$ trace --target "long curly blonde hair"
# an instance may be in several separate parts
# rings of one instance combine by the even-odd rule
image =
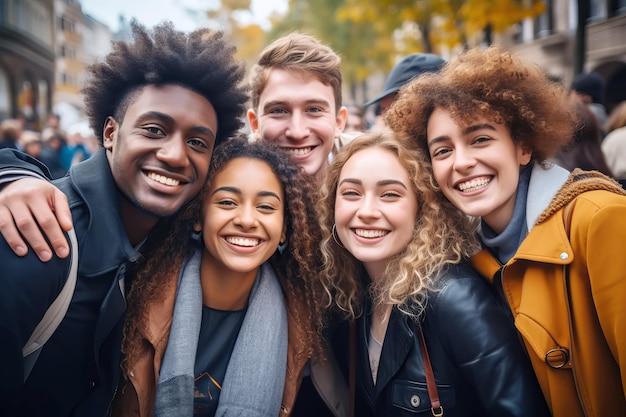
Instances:
[[[328,306],[334,305],[346,318],[356,318],[361,314],[364,297],[368,295],[372,298],[374,306],[385,304],[395,305],[404,313],[416,318],[420,316],[427,302],[427,292],[434,289],[442,271],[447,265],[456,264],[467,258],[479,248],[475,236],[475,224],[452,205],[441,192],[428,172],[424,170],[424,155],[416,152],[397,139],[389,130],[362,134],[340,150],[330,165],[321,188],[318,206],[322,231],[321,252],[324,260],[322,277],[328,300]],[[360,150],[378,148],[393,153],[407,172],[417,197],[418,211],[411,240],[406,248],[388,261],[383,280],[374,284],[370,283],[363,266],[333,235],[336,196],[339,178],[343,167],[350,158]]]

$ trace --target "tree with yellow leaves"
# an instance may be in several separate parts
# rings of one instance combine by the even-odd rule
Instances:
[[[545,11],[545,4],[540,0],[375,0],[364,2],[360,0],[345,0],[345,6],[339,10],[337,19],[363,23],[383,20],[387,22],[387,34],[410,21],[418,26],[420,33],[421,51],[432,52],[441,47],[451,48],[468,45],[468,39],[475,39],[485,33],[500,33],[525,19],[537,16]],[[482,39],[489,43],[491,39]]]

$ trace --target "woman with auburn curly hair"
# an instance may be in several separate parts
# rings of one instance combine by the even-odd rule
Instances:
[[[385,117],[395,132],[413,146],[425,164],[423,170],[437,187],[463,213],[480,219],[479,235],[484,249],[471,258],[472,265],[490,281],[510,308],[551,412],[556,417],[599,415],[626,415],[626,303],[626,258],[623,253],[626,236],[626,196],[617,183],[596,171],[567,170],[547,162],[571,137],[578,122],[572,105],[562,87],[548,79],[542,69],[518,55],[495,47],[472,49],[447,64],[438,74],[420,77],[405,87]]]
[[[289,358],[301,356],[300,363],[321,353],[322,302],[324,294],[317,271],[320,234],[312,200],[313,193],[305,174],[284,152],[266,143],[232,139],[215,149],[208,180],[201,194],[173,223],[174,227],[136,273],[128,291],[128,312],[124,330],[123,351],[126,355],[123,365],[124,377],[113,408],[113,415],[226,415],[230,412],[252,416],[279,416]],[[291,340],[292,331],[298,340]],[[189,237],[196,231],[196,239]]]
[[[477,247],[470,220],[451,205],[433,185],[419,154],[408,149],[389,132],[373,132],[362,135],[347,145],[332,161],[321,189],[319,207],[323,236],[321,248],[324,259],[324,284],[337,309],[347,318],[356,320],[354,332],[335,331],[332,335],[335,352],[341,363],[353,362],[355,367],[355,416],[398,416],[445,411],[445,416],[548,416],[547,408],[526,357],[517,340],[510,314],[497,300],[491,289],[464,261]],[[420,339],[422,333],[425,340],[441,404],[430,398]],[[349,345],[355,349],[356,357],[349,358]],[[347,342],[343,336],[349,333],[356,335]]]

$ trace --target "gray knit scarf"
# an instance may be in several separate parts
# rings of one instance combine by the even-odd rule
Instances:
[[[288,334],[287,329],[287,316],[281,287],[270,264],[266,263],[261,266],[250,295],[248,307],[226,371],[216,415],[220,417],[244,416],[255,417],[278,416],[281,404],[286,371]],[[202,248],[188,256],[181,270],[171,329],[159,376],[155,404],[155,417],[192,416],[194,399],[194,365],[201,322],[202,300],[202,290],[199,276]]]

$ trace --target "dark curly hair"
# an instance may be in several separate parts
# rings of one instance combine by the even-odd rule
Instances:
[[[532,152],[532,159],[541,162],[555,155],[559,149],[570,141],[577,123],[577,117],[563,86],[550,80],[544,71],[537,65],[514,53],[492,46],[487,49],[473,48],[449,62],[437,73],[425,74],[415,79],[401,89],[397,99],[384,115],[387,125],[404,139],[418,144],[422,151],[427,152],[427,126],[429,118],[436,107],[446,108],[461,126],[467,126],[482,116],[506,125],[510,129],[513,140]]]
[[[245,66],[234,57],[235,47],[226,41],[224,32],[207,29],[198,29],[188,34],[176,30],[170,21],[155,26],[150,33],[144,26],[133,20],[131,24],[134,39],[134,43],[119,41],[113,43],[113,50],[101,61],[87,67],[89,78],[82,92],[90,125],[102,146],[103,127],[107,117],[112,116],[121,124],[127,109],[143,86],[153,84],[159,85],[174,84],[183,86],[205,97],[214,107],[218,121],[216,144],[231,136],[241,127],[247,99],[247,90],[244,86]]]
[[[313,356],[318,355],[323,358],[322,330],[325,323],[324,306],[325,295],[320,276],[321,256],[319,252],[321,233],[315,210],[315,192],[310,177],[282,150],[271,143],[263,142],[248,143],[245,139],[236,137],[215,148],[207,182],[201,193],[172,221],[163,227],[159,224],[157,232],[163,235],[163,239],[151,239],[155,244],[146,251],[149,255],[136,273],[127,293],[128,306],[122,348],[126,356],[122,365],[126,376],[130,370],[128,365],[135,363],[142,348],[141,332],[145,331],[148,306],[152,303],[158,302],[167,291],[175,291],[179,271],[187,254],[195,241],[191,237],[194,224],[200,221],[202,200],[208,189],[211,181],[229,162],[237,158],[247,158],[259,160],[268,164],[282,185],[285,198],[285,221],[287,225],[287,242],[282,254],[277,250],[269,260],[280,282],[286,298],[288,311],[294,318],[299,328],[304,329],[305,340],[299,340],[297,355]]]

